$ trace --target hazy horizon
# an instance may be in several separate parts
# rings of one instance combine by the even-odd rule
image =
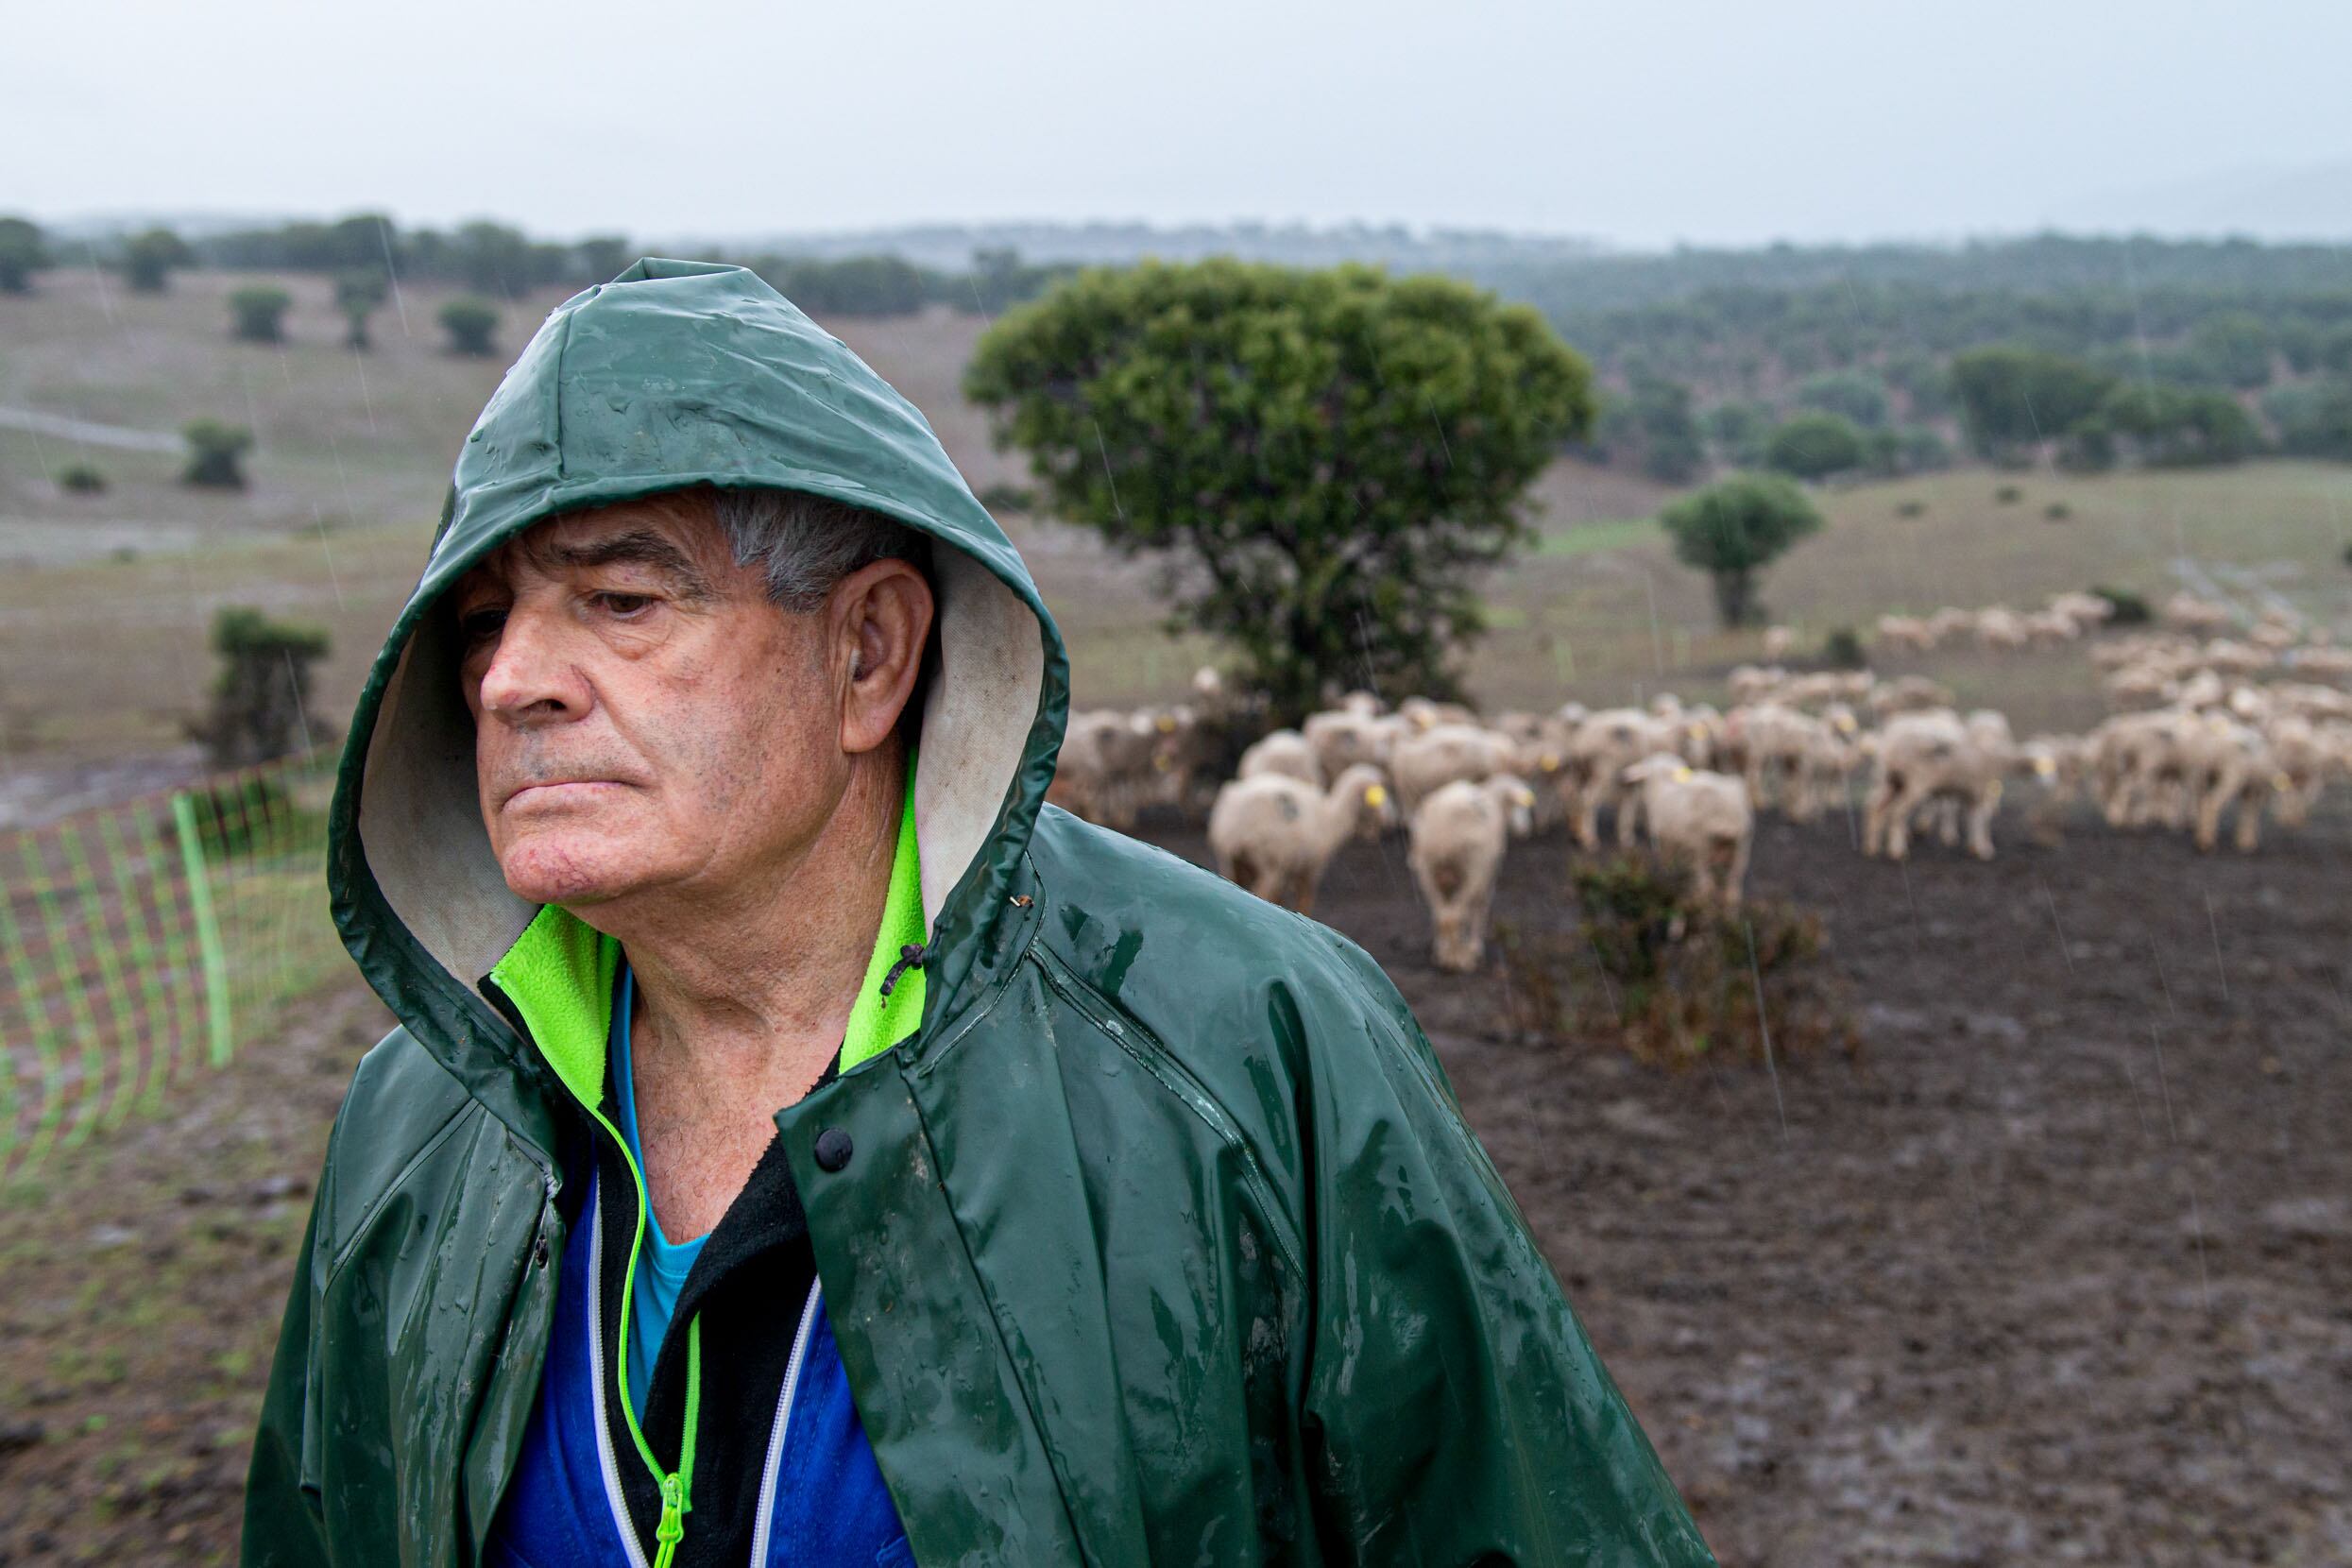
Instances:
[[[108,213],[322,216],[375,209],[415,225],[495,217],[553,237],[614,230],[664,239],[859,232],[931,223],[1387,224],[1591,240],[1613,248],[1959,241],[2046,231],[2352,238],[2352,111],[2334,78],[2352,43],[2352,6],[2258,0],[2217,27],[2189,0],[1985,0],[1960,26],[1944,16],[1841,0],[1791,0],[1767,11],[1713,0],[1663,9],[1490,2],[1446,11],[1375,0],[1342,12],[1211,0],[1179,13],[1112,15],[1069,0],[1042,0],[1014,22],[926,0],[886,0],[850,14],[789,15],[736,0],[666,26],[607,0],[484,12],[446,0],[419,0],[393,23],[271,0],[225,0],[204,9],[119,0],[14,18],[0,82],[0,206],[62,223]]]

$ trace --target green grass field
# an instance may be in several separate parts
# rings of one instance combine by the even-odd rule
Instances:
[[[225,297],[247,277],[190,273],[164,298],[131,296],[84,267],[47,274],[37,296],[0,298],[0,766],[113,758],[177,743],[203,703],[212,663],[203,639],[217,606],[246,603],[329,626],[335,648],[320,677],[318,727],[330,731],[348,710],[373,650],[418,570],[456,447],[505,364],[447,355],[433,317],[447,292],[411,289],[377,315],[372,353],[347,350],[323,279],[277,280],[297,297],[281,348],[231,343]],[[2054,591],[2105,582],[2161,596],[2176,586],[2175,562],[2213,574],[2249,605],[2267,590],[2329,620],[2352,611],[2352,576],[2340,558],[2352,531],[2352,468],[2268,461],[2225,470],[2073,477],[1967,470],[1825,493],[1831,526],[1769,574],[1764,598],[1807,641],[1889,610],[2037,601]],[[1492,631],[1467,661],[1473,690],[1493,705],[1635,699],[1667,686],[1704,695],[1758,639],[1714,631],[1704,580],[1674,563],[1650,517],[1667,492],[1638,479],[1562,460],[1534,488],[1537,544],[1491,585]],[[1079,703],[1128,703],[1176,691],[1210,646],[1161,635],[1152,565],[1117,560],[1082,532],[1015,516],[1006,519],[1072,643]],[[846,341],[923,408],[976,487],[1023,479],[1019,461],[991,449],[983,418],[957,393],[980,318],[946,314],[834,324]],[[1953,655],[1930,666],[1970,699],[2007,707],[2026,723],[2081,722],[2093,694],[2081,660],[2056,655],[1991,660]],[[154,446],[200,416],[246,425],[258,435],[247,493],[202,492],[179,484],[177,454],[21,429],[24,414],[116,429]],[[553,292],[511,302],[499,342],[509,355],[561,296]],[[55,475],[86,460],[109,476],[103,495],[66,494]],[[2003,505],[1995,493],[2013,483],[2023,498]]]

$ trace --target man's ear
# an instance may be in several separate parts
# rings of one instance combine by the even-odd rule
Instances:
[[[869,564],[842,580],[833,592],[837,631],[847,653],[842,698],[841,742],[845,753],[858,754],[872,750],[891,738],[912,694],[920,671],[936,606],[930,587],[919,571],[905,561],[888,557]]]

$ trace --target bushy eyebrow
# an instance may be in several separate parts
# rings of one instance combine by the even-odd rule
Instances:
[[[667,578],[674,588],[690,597],[707,597],[712,591],[711,583],[687,554],[667,537],[652,529],[630,528],[583,541],[554,537],[525,547],[542,563],[560,569],[582,570],[615,565],[641,565]]]

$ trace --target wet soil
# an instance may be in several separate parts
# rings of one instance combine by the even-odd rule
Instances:
[[[2255,857],[2199,857],[2181,840],[2076,829],[2059,845],[2011,842],[1989,865],[1929,845],[1902,868],[1860,858],[1844,821],[1760,830],[1749,892],[1818,912],[1866,1042],[1863,1056],[1662,1073],[1605,1048],[1517,1044],[1497,1025],[1500,963],[1474,977],[1436,972],[1399,844],[1351,846],[1335,863],[1315,913],[1366,946],[1405,990],[1596,1343],[1725,1564],[2352,1563],[2352,835],[2342,821],[2275,838]],[[1572,927],[1562,839],[1516,845],[1498,895],[1497,917],[1534,929]],[[1154,836],[1197,861],[1199,836],[1173,827]]]
[[[1866,1041],[1864,1054],[1660,1072],[1596,1044],[1527,1045],[1498,1024],[1501,974],[1440,975],[1396,843],[1345,850],[1317,912],[1367,946],[1403,986],[1610,1366],[1726,1564],[2342,1564],[2352,1560],[2352,823],[2275,837],[2258,856],[2200,858],[2178,841],[2080,830],[2057,846],[2009,840],[1989,866],[1928,846],[1903,870],[1860,859],[1843,821],[1760,832],[1750,893],[1818,911]],[[384,1027],[378,1004],[356,988],[324,996],[297,1030],[173,1093],[166,1120],[128,1127],[55,1158],[0,1205],[0,1563],[228,1561],[251,1425],[329,1119],[356,1058]],[[1565,845],[1555,836],[1515,847],[1498,913],[1528,929],[1570,928]],[[1163,823],[1146,834],[1199,860],[1198,832]]]

